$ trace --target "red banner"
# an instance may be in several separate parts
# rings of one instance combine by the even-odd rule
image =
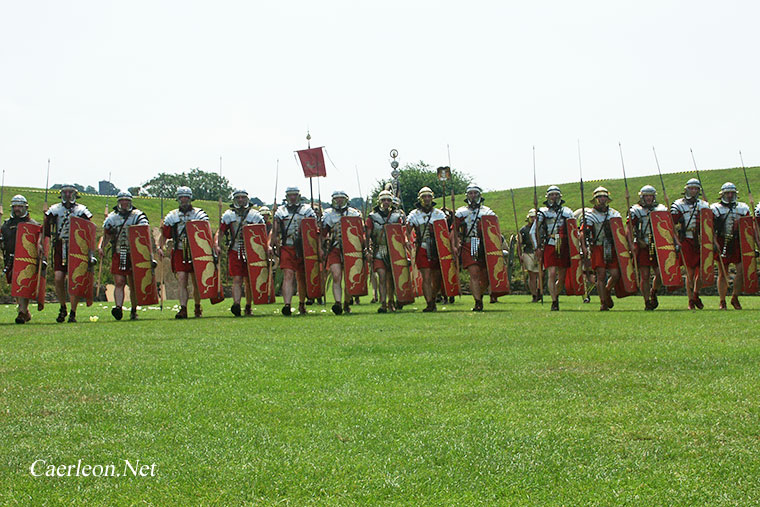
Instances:
[[[89,260],[94,254],[95,249],[96,227],[91,221],[78,217],[71,216],[70,223],[68,254],[68,286],[69,294],[86,300],[87,306],[92,305],[93,297],[94,274]]]
[[[364,226],[362,218],[357,216],[344,216],[340,218],[343,262],[346,292],[350,296],[360,296],[368,294],[367,279],[364,258]]]
[[[210,299],[213,304],[222,301],[224,297],[221,287],[219,269],[214,257],[213,248],[214,243],[210,223],[205,220],[191,220],[186,223],[187,237],[191,252],[194,274],[199,293],[201,299]]]
[[[306,278],[306,292],[308,298],[318,298],[324,296],[324,283],[322,283],[321,269],[321,265],[319,257],[319,230],[316,218],[312,217],[307,217],[302,219],[301,224],[301,236]]]
[[[135,292],[137,305],[151,305],[159,302],[158,290],[155,277],[152,252],[152,240],[149,225],[145,224],[143,225],[132,225],[127,227],[127,233],[130,250],[130,257],[132,268],[134,287],[129,288]]]
[[[454,259],[452,247],[451,246],[450,233],[448,229],[446,220],[437,220],[433,222],[433,231],[438,251],[443,287],[443,291],[446,296],[455,296],[460,294],[460,287],[458,273]]]
[[[248,224],[244,225],[242,230],[247,266],[247,271],[251,288],[253,301],[254,304],[267,304],[270,302],[269,275],[270,267],[268,257],[268,237],[265,224],[262,223],[258,224]]]
[[[616,290],[616,296],[620,298],[637,292],[637,281],[631,252],[628,247],[628,239],[626,234],[626,230],[621,217],[611,217],[609,221],[614,242],[620,273],[620,282],[623,292]]]
[[[570,257],[570,267],[567,269],[565,277],[565,293],[568,295],[585,295],[585,281],[583,264],[581,256],[580,243],[580,237],[576,219],[574,218],[566,219],[568,238],[568,242]]]
[[[656,251],[657,258],[663,286],[668,287],[682,287],[683,281],[680,270],[680,264],[675,249],[675,234],[671,214],[667,211],[652,211],[650,215],[652,230]]]
[[[753,217],[749,216],[744,216],[739,218],[738,222],[740,239],[740,245],[743,275],[743,293],[748,294],[753,294],[757,293],[759,289],[758,284],[757,259],[755,255],[757,247],[755,240],[753,225]]]
[[[305,177],[326,177],[326,169],[322,147],[296,151],[299,157]]]
[[[407,304],[412,303],[415,299],[414,289],[411,278],[411,274],[405,246],[406,240],[404,230],[404,226],[400,224],[386,224],[384,227],[387,241],[395,292],[396,301],[402,304]]]
[[[12,274],[11,293],[12,296],[32,299],[36,297],[37,289],[38,259],[37,242],[42,230],[42,226],[26,222],[22,222],[17,225],[15,248]]]
[[[711,208],[700,209],[699,218],[700,233],[699,237],[700,247],[700,278],[703,286],[715,284],[715,264],[714,235],[714,215]]]
[[[490,287],[489,294],[494,297],[509,294],[510,289],[507,266],[503,256],[502,246],[502,237],[500,231],[498,217],[491,215],[480,217],[480,224],[483,240],[483,244]]]

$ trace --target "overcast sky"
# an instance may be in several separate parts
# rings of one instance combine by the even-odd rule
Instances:
[[[51,158],[51,184],[65,180],[95,186],[111,172],[114,185],[123,188],[141,184],[159,172],[181,172],[195,167],[216,172],[222,155],[224,176],[253,195],[272,200],[276,159],[280,160],[279,194],[291,183],[309,189],[292,154],[304,146],[307,126],[314,146],[325,145],[337,169],[328,164],[328,178],[321,183],[323,197],[337,187],[358,194],[354,167],[358,167],[364,194],[390,171],[388,151],[398,148],[401,163],[423,160],[434,166],[447,163],[446,145],[450,144],[452,165],[472,175],[487,190],[532,185],[532,145],[536,146],[539,185],[578,179],[577,142],[580,138],[585,179],[621,175],[617,141],[622,141],[630,176],[655,171],[651,146],[655,144],[664,172],[690,169],[689,147],[693,147],[701,168],[737,167],[740,148],[748,164],[760,164],[757,24],[760,17],[759,1],[493,1],[288,1],[274,2],[228,1],[1,1],[0,15],[0,168],[6,169],[6,184],[44,186],[46,159]]]

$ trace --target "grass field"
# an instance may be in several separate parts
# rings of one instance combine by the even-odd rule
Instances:
[[[688,312],[685,297],[662,297],[659,310],[643,313],[640,297],[618,301],[613,311],[599,314],[597,300],[584,306],[577,297],[565,297],[559,314],[530,302],[528,296],[512,296],[473,315],[469,297],[430,316],[410,307],[397,315],[375,315],[375,305],[359,305],[349,317],[317,313],[288,319],[278,315],[279,306],[259,307],[252,318],[232,319],[228,302],[205,308],[205,318],[175,322],[170,311],[144,310],[138,322],[113,322],[108,309],[98,305],[79,311],[80,324],[55,324],[56,304],[24,326],[9,324],[15,315],[12,306],[0,307],[0,502],[7,504],[310,504],[541,504],[639,504],[654,505],[757,504],[760,500],[760,339],[757,332],[760,298],[743,297],[744,311],[717,312],[717,298],[705,298],[706,311]],[[156,465],[154,477],[31,477],[30,465],[39,458],[53,464],[114,464],[121,473],[123,459]]]

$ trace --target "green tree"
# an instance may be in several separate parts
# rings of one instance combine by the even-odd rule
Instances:
[[[426,186],[432,190],[439,206],[443,205],[441,198],[449,196],[443,196],[443,182],[438,180],[436,169],[422,161],[410,163],[399,169],[399,189],[403,209],[408,211],[414,208],[417,198],[417,194],[420,189]],[[472,179],[469,175],[452,168],[450,179],[446,181],[446,194],[450,195],[451,189],[456,194],[463,194]],[[372,203],[376,202],[377,194],[393,179],[389,178],[378,181],[372,192]]]
[[[202,171],[198,168],[194,168],[187,173],[172,174],[168,173],[161,173],[143,184],[143,188],[150,196],[170,198],[174,197],[177,186],[187,186],[192,189],[194,199],[213,200],[218,200],[221,194],[222,201],[230,201],[233,190],[226,176],[220,179],[219,173]]]

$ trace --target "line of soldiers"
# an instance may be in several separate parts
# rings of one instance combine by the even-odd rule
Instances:
[[[376,277],[380,305],[377,313],[394,312],[421,294],[427,302],[423,312],[436,312],[439,297],[459,294],[459,268],[467,271],[475,311],[483,311],[483,294],[490,292],[492,301],[509,291],[496,214],[485,204],[479,186],[468,186],[464,205],[454,211],[437,208],[430,187],[420,189],[415,208],[407,216],[390,190],[383,190],[365,220],[359,210],[348,205],[349,197],[343,190],[332,193],[332,207],[322,213],[303,201],[299,188],[287,187],[283,206],[254,208],[245,190],[237,190],[213,237],[194,226],[190,235],[188,224],[210,221],[207,212],[193,205],[192,189],[180,186],[176,191],[178,206],[164,217],[156,251],[160,258],[168,256],[179,285],[179,319],[188,318],[189,280],[193,285],[195,317],[202,317],[201,294],[215,283],[219,288],[215,294],[221,301],[219,258],[225,247],[233,299],[231,311],[235,316],[251,315],[253,301],[274,303],[272,272],[278,264],[282,272],[283,315],[291,316],[293,297],[298,294],[298,312],[304,315],[314,272],[318,274],[316,297],[323,297],[327,283],[332,282],[334,314],[350,313],[354,295],[348,291],[349,284],[366,290],[368,276]],[[559,186],[549,186],[543,208],[530,211],[517,237],[522,246],[522,263],[535,302],[541,301],[544,270],[554,312],[559,309],[559,295],[585,277],[585,295],[596,284],[603,312],[613,307],[612,292],[621,298],[639,289],[648,311],[658,307],[657,293],[670,260],[685,267],[689,309],[703,308],[699,290],[706,286],[703,239],[708,232],[700,210],[710,210],[715,233],[708,246],[719,257],[717,282],[721,309],[725,309],[729,281],[726,269],[733,263],[737,269],[730,305],[741,310],[738,295],[742,292],[745,268],[755,257],[743,259],[739,226],[741,218],[751,216],[749,205],[737,201],[737,187],[730,182],[722,185],[719,201],[711,205],[698,197],[702,189],[699,181],[691,178],[684,187],[684,195],[668,208],[657,202],[657,190],[649,184],[641,188],[638,202],[629,209],[623,236],[615,238],[620,213],[610,206],[611,194],[602,186],[594,190],[591,207],[573,211],[565,205]],[[106,216],[97,248],[93,236],[90,249],[78,239],[71,241],[72,224],[78,220],[91,221],[93,213],[77,200],[77,191],[71,184],[60,188],[60,201],[46,210],[42,226],[29,217],[27,200],[19,194],[11,199],[12,214],[0,227],[0,240],[5,260],[5,274],[18,303],[17,324],[30,321],[29,303],[34,295],[42,308],[48,243],[52,240],[55,292],[60,305],[57,322],[76,322],[77,304],[88,297],[72,289],[72,275],[92,276],[98,255],[104,257],[106,241],[111,245],[111,270],[115,284],[113,318],[122,320],[126,285],[130,285],[131,319],[136,319],[140,298],[155,281],[152,247],[135,263],[136,245],[127,231],[149,225],[147,215],[133,206],[130,192],[120,192],[113,210]],[[652,219],[669,210],[672,231],[661,246],[661,223]],[[308,252],[303,220],[315,224],[317,247]],[[81,260],[85,269],[72,272],[69,265],[74,258]],[[16,234],[30,226],[40,227],[37,235]],[[250,236],[245,227],[261,227],[262,235]],[[633,289],[620,281],[630,278],[633,265]],[[568,276],[568,269],[577,269],[581,277]],[[760,223],[760,204],[753,212]],[[136,266],[142,270],[139,280],[135,280]],[[760,244],[755,225],[752,239]],[[668,250],[665,258],[658,253],[658,248]],[[246,305],[241,309],[242,295],[246,294]],[[39,282],[31,288],[34,274]]]
[[[575,211],[566,206],[559,186],[550,186],[546,192],[544,206],[537,211],[532,208],[527,217],[528,224],[521,229],[519,236],[523,249],[523,265],[530,274],[529,282],[534,302],[541,299],[539,272],[546,269],[552,311],[559,311],[559,294],[575,279],[567,271],[576,268],[585,279],[588,290],[595,283],[601,302],[600,311],[607,311],[615,305],[610,294],[615,291],[617,297],[629,296],[637,287],[644,299],[646,311],[651,311],[658,307],[657,289],[663,284],[663,272],[667,272],[673,282],[668,286],[677,287],[682,284],[679,266],[685,267],[688,309],[703,309],[699,290],[713,283],[710,279],[715,257],[719,258],[717,284],[721,309],[725,309],[729,282],[728,269],[732,263],[736,269],[730,303],[735,309],[740,310],[739,294],[744,290],[745,279],[752,281],[746,292],[758,292],[756,263],[757,249],[760,244],[760,203],[754,211],[754,221],[749,205],[738,201],[738,190],[732,182],[726,182],[720,189],[718,202],[710,204],[699,198],[702,188],[699,179],[691,178],[685,185],[683,195],[668,208],[657,201],[657,191],[652,185],[644,185],[639,192],[639,201],[628,210],[627,227],[623,228],[621,214],[610,206],[611,198],[609,191],[601,186],[594,190],[590,208],[585,207]],[[631,283],[627,289],[621,282],[621,260]],[[741,217],[750,217],[746,223],[748,232],[743,238],[740,234]],[[660,220],[663,212],[669,217],[666,222]],[[574,256],[571,252],[574,246],[580,251]],[[580,225],[575,233],[576,220]],[[614,235],[619,230],[623,236]]]

